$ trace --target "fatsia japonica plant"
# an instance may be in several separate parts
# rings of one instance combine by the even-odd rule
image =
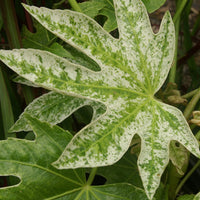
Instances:
[[[29,105],[10,131],[34,131],[37,138],[33,141],[21,140],[12,138],[0,142],[1,149],[0,174],[17,176],[22,181],[16,186],[0,189],[0,199],[7,199],[131,199],[153,199],[156,191],[159,186],[161,177],[169,161],[169,146],[171,141],[175,140],[182,144],[195,156],[200,157],[199,146],[181,112],[177,108],[163,103],[154,97],[155,93],[160,89],[166,79],[174,57],[175,41],[175,32],[173,23],[169,11],[164,15],[159,32],[155,35],[152,30],[146,9],[141,0],[114,0],[115,13],[119,32],[119,38],[114,38],[92,19],[81,13],[69,10],[53,10],[24,5],[25,9],[40,23],[51,32],[93,60],[95,67],[89,67],[78,61],[65,58],[47,51],[32,49],[0,50],[0,59],[9,67],[33,85],[42,87],[53,91],[38,98]],[[132,185],[125,183],[108,184],[103,186],[91,186],[91,177],[94,176],[96,167],[109,166],[119,161],[129,149],[132,139],[137,134],[141,140],[141,150],[137,162],[140,176],[144,187],[144,191]],[[74,136],[55,125],[62,121],[72,113],[84,105],[90,105],[93,109],[93,116],[91,122]],[[89,179],[85,181],[83,168],[94,168]]]

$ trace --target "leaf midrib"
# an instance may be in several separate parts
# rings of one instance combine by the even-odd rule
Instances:
[[[97,85],[99,86],[95,85],[96,86],[92,85],[88,85],[76,83],[71,81],[67,81],[53,77],[49,76],[48,77],[47,75],[48,79],[52,79],[58,82],[61,82],[68,85],[81,86],[83,87],[96,88],[108,90],[117,90],[130,93],[135,94],[137,94],[141,96],[147,97],[150,95],[146,94],[132,90],[130,90],[126,88],[120,88],[122,87],[116,88],[118,87],[103,86]],[[44,85],[45,86],[41,85],[41,82],[37,83],[36,81],[36,84],[40,85],[44,87],[46,86]],[[61,90],[64,92],[66,91]],[[51,89],[54,90],[54,88]],[[61,89],[57,88],[58,89],[60,90]],[[43,75],[42,73],[41,75]]]
[[[147,63],[145,61],[145,57],[142,52],[139,46],[138,39],[138,35],[133,27],[135,27],[135,26],[132,21],[129,17],[126,18],[130,21],[129,22],[132,26],[132,30],[133,34],[135,37],[136,42],[135,42],[138,53],[139,51],[140,59],[140,70],[142,70],[145,77],[145,78],[147,81],[149,88],[148,86],[148,90],[151,94],[152,93],[151,88],[150,80],[148,74]],[[143,70],[141,69],[145,69]]]
[[[59,177],[68,181],[77,185],[81,186],[83,185],[77,182],[72,179],[69,178],[57,173],[56,172],[51,170],[39,165],[35,164],[31,164],[19,161],[13,160],[2,160],[1,158],[0,162],[6,162],[13,163],[26,166],[33,167],[34,169],[34,167],[47,172],[56,176],[60,176]]]
[[[107,196],[107,195],[113,197],[119,198],[125,200],[131,200],[127,198],[126,198],[113,194],[104,192],[93,187],[90,192],[93,193],[92,189],[93,190],[97,192]]]

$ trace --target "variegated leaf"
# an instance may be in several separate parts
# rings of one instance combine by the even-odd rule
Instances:
[[[16,123],[11,127],[10,131],[13,132],[26,131],[30,131],[31,129],[25,118],[26,114],[28,114],[35,118],[39,119],[40,121],[44,121],[49,123],[53,125],[60,123],[74,112],[80,108],[87,105],[91,106],[93,109],[93,116],[92,121],[93,121],[99,118],[105,111],[105,107],[102,103],[98,102],[92,101],[88,99],[77,98],[77,97],[63,95],[55,92],[52,92],[45,94],[38,98],[28,105],[24,112],[22,113]]]
[[[194,200],[199,200],[200,198],[200,191],[194,198]]]
[[[95,100],[103,103],[106,107],[106,112],[79,132],[70,142],[61,156],[53,165],[61,169],[66,168],[91,167],[111,165],[116,162],[122,157],[129,147],[132,137],[137,133],[141,138],[141,152],[138,161],[138,166],[143,184],[149,198],[151,200],[159,184],[161,176],[169,160],[169,145],[171,140],[176,140],[182,144],[196,156],[200,156],[198,144],[181,112],[174,107],[162,103],[153,97],[154,95],[162,85],[166,78],[173,60],[174,52],[174,26],[169,11],[165,14],[158,34],[154,34],[152,31],[146,9],[141,0],[114,0],[115,10],[120,37],[119,39],[115,39],[99,26],[95,21],[83,14],[67,10],[51,10],[44,8],[40,8],[29,6],[24,6],[38,21],[50,31],[94,60],[100,67],[101,71],[93,71],[85,67],[70,62],[65,59],[44,51],[30,49],[26,50],[0,51],[0,57],[4,63],[23,77],[40,86],[63,94]]]

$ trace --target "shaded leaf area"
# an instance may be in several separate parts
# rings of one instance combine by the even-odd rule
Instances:
[[[43,50],[48,51],[56,55],[66,58],[72,62],[78,64],[82,65],[90,69],[96,70],[97,71],[100,69],[98,65],[92,60],[87,56],[74,48],[71,46],[65,43],[62,45],[57,42],[58,38],[46,29],[40,24],[36,21],[34,21],[34,24],[36,31],[35,33],[30,32],[25,26],[23,26],[22,33],[22,40],[23,48],[31,48]]]
[[[113,0],[90,0],[79,4],[80,8],[81,8],[82,12],[89,16],[89,17],[94,18],[97,16],[102,15],[106,17],[106,19],[104,23],[103,22],[103,27],[106,31],[110,32],[116,29],[117,27],[117,23],[115,15],[115,11],[114,7]],[[152,1],[146,0],[142,0],[146,7],[148,12],[151,13],[158,9],[164,4],[166,0],[150,0]]]
[[[124,156],[116,163],[113,165],[105,167],[99,167],[97,173],[98,174],[105,177],[107,181],[106,182],[107,184],[120,183],[128,183],[133,184],[138,187],[143,188],[142,182],[140,177],[139,175],[139,171],[137,165],[137,157],[136,155],[131,153],[129,149]]]
[[[11,138],[0,142],[0,146],[2,150],[0,154],[0,162],[1,166],[0,170],[0,174],[3,175],[11,174],[20,178],[20,183],[14,186],[0,188],[0,198],[5,200],[14,199],[28,199],[32,200],[41,199],[66,199],[70,200],[78,199],[82,200],[109,199],[115,200],[122,199],[133,200],[138,198],[143,199],[147,199],[144,191],[129,184],[116,184],[101,186],[91,186],[86,184],[84,170],[56,170],[51,164],[61,153],[66,145],[72,137],[70,133],[65,131],[57,126],[52,126],[48,124],[31,117],[26,113],[25,119],[36,135],[36,140],[34,141],[23,140]]]
[[[110,32],[116,29],[117,28],[117,24],[115,14],[113,2],[112,0],[91,0],[79,4],[81,9],[82,9],[82,12],[89,16],[89,17],[94,18],[97,16],[102,15],[106,17],[106,19],[103,25],[103,27],[106,31]]]
[[[92,107],[93,109],[93,114],[92,121],[96,120],[101,115],[105,112],[105,106],[101,103],[100,103],[86,99],[77,98],[77,97],[63,95],[55,92],[50,92],[48,93],[43,95],[36,99],[30,104],[27,106],[25,110],[20,116],[16,123],[11,127],[10,131],[13,132],[26,131],[30,131],[31,129],[30,125],[26,122],[26,117],[25,119],[26,114],[28,114],[35,118],[39,119],[38,120],[47,122],[53,125],[58,124],[64,120],[77,110],[82,107],[88,105]]]
[[[186,148],[178,143],[174,141],[173,140],[170,144],[170,156],[169,154],[170,159],[175,167],[176,167],[177,171],[180,175],[184,175],[186,169],[184,169],[184,166],[188,166],[186,165],[189,161],[189,154]]]
[[[169,145],[171,140],[176,140],[182,144],[195,155],[199,157],[199,146],[188,125],[181,112],[177,109],[173,107],[162,103],[154,98],[154,94],[158,91],[166,79],[172,63],[174,55],[174,26],[170,14],[167,12],[164,17],[158,34],[153,34],[148,15],[145,7],[140,0],[127,1],[125,0],[114,0],[115,9],[120,37],[117,40],[110,35],[92,19],[83,14],[67,10],[52,10],[30,6],[24,7],[46,28],[64,41],[76,48],[95,61],[101,67],[100,71],[91,70],[83,66],[75,64],[64,58],[46,51],[25,49],[10,51],[1,51],[0,56],[1,60],[21,76],[40,86],[66,95],[94,100],[103,103],[106,108],[106,112],[99,116],[98,120],[93,121],[79,132],[69,143],[60,157],[54,164],[58,169],[104,166],[110,165],[116,163],[127,151],[134,135],[137,134],[141,137],[141,151],[137,162],[139,171],[147,195],[151,200],[160,184],[160,179],[165,168],[169,160]]]

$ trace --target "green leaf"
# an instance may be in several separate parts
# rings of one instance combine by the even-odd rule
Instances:
[[[56,37],[52,33],[47,30],[40,24],[36,21],[34,19],[33,24],[35,28],[35,32],[33,33],[28,30],[24,25],[22,28],[22,34],[21,32],[22,38],[22,43],[24,48],[34,48],[44,50],[50,50],[49,45],[54,41]]]
[[[16,176],[20,178],[20,183],[17,185],[5,188],[0,188],[0,195],[1,199],[11,199],[15,200],[20,199],[44,199],[48,197],[51,197],[64,192],[73,190],[80,187],[85,181],[84,175],[82,170],[58,170],[52,167],[51,163],[57,159],[57,158],[63,150],[66,144],[70,141],[72,137],[70,133],[65,131],[60,128],[56,126],[49,126],[48,124],[39,122],[38,120],[26,115],[27,122],[32,128],[36,135],[36,140],[34,141],[23,140],[12,138],[7,139],[9,140],[0,141],[0,146],[1,150],[0,155],[0,175],[11,175]]]
[[[193,193],[192,195],[185,195],[178,197],[178,199],[176,200],[195,200],[194,197]],[[197,198],[197,200],[198,200],[198,199]]]
[[[175,39],[174,34],[174,26],[169,11],[165,14],[158,34],[154,34],[151,28],[149,18],[145,7],[140,0],[134,0],[130,1],[122,0],[114,0],[115,9],[120,37],[119,39],[115,39],[99,26],[95,21],[83,14],[67,10],[53,10],[28,6],[24,6],[43,26],[66,42],[78,49],[95,61],[100,67],[102,71],[94,71],[87,68],[70,62],[49,52],[30,49],[24,50],[0,51],[0,59],[21,76],[42,87],[67,95],[90,99],[103,103],[106,107],[106,112],[79,132],[70,142],[58,160],[53,164],[60,169],[72,168],[104,166],[111,165],[119,160],[125,153],[128,149],[132,139],[135,134],[139,135],[141,139],[141,151],[138,160],[138,167],[145,190],[150,200],[154,196],[155,192],[159,185],[161,176],[169,160],[169,147],[170,141],[175,140],[179,142],[195,155],[200,157],[199,146],[180,110],[174,107],[165,104],[154,98],[154,94],[157,92],[164,82],[170,69],[173,60]]]
[[[28,114],[35,118],[39,119],[38,120],[47,122],[53,125],[57,124],[61,122],[73,113],[80,108],[84,106],[89,105],[93,108],[93,116],[92,121],[96,120],[101,115],[105,112],[105,106],[101,103],[93,101],[87,99],[83,99],[75,97],[69,96],[64,95],[53,92],[52,92],[45,94],[40,97],[36,99],[26,107],[25,111],[22,113],[16,123],[11,127],[10,131],[13,132],[26,131],[30,131],[31,129],[30,125],[26,123],[26,114]]]
[[[160,8],[166,1],[167,0],[142,0],[146,7],[149,13],[151,13]]]
[[[116,29],[117,27],[117,23],[115,15],[115,11],[113,3],[113,0],[90,0],[79,4],[80,7],[83,13],[87,15],[92,18],[97,17],[95,16],[101,15],[105,16],[107,18],[103,25],[103,27],[106,31],[110,32]],[[158,9],[164,4],[166,0],[142,0],[147,9],[148,12],[151,13]]]
[[[84,200],[102,200],[106,199],[113,200],[146,200],[148,199],[145,194],[143,190],[140,189],[129,184],[123,183],[124,184],[119,183],[121,184],[117,184],[98,186],[87,186],[87,185],[82,189],[78,191],[74,190],[74,192],[65,196],[63,194],[61,195],[56,196],[56,199],[59,200],[66,200],[64,199],[71,200],[79,199]]]
[[[116,163],[114,165],[103,167],[98,168],[97,174],[98,174],[106,178],[107,181],[106,182],[107,184],[120,183],[129,183],[134,185],[140,188],[143,188],[140,176],[139,175],[139,171],[137,165],[137,156],[131,153],[130,151],[131,150],[127,151],[125,155]]]
[[[93,18],[99,15],[102,15],[106,17],[107,18],[105,22],[104,23],[103,27],[106,31],[110,32],[116,29],[117,28],[117,24],[115,14],[113,2],[112,0],[91,0],[79,4],[83,13]]]
[[[22,39],[23,47],[26,48],[31,48],[43,50],[48,51],[56,55],[66,58],[72,62],[76,64],[79,64],[84,66],[90,69],[93,69],[97,71],[99,70],[99,66],[95,62],[85,55],[71,46],[66,44],[62,46],[58,43],[53,41],[58,37],[55,36],[37,22],[35,20],[34,25],[36,29],[36,33],[30,33],[24,25],[22,32],[23,41]]]
[[[86,184],[83,170],[59,170],[54,168],[51,164],[60,154],[64,149],[65,145],[70,141],[72,137],[70,133],[65,131],[57,126],[52,126],[48,124],[31,117],[27,114],[24,116],[36,135],[36,140],[32,141],[16,139],[11,138],[0,142],[0,146],[2,150],[0,153],[0,175],[12,175],[20,178],[20,183],[16,185],[4,188],[0,188],[0,198],[6,200],[13,199],[11,200],[25,199],[29,200],[44,199],[66,199],[70,200],[79,199],[85,200],[100,199],[118,200],[123,199],[132,200],[136,199],[147,200],[147,198],[144,191],[129,184],[116,184],[100,186],[91,186]]]

